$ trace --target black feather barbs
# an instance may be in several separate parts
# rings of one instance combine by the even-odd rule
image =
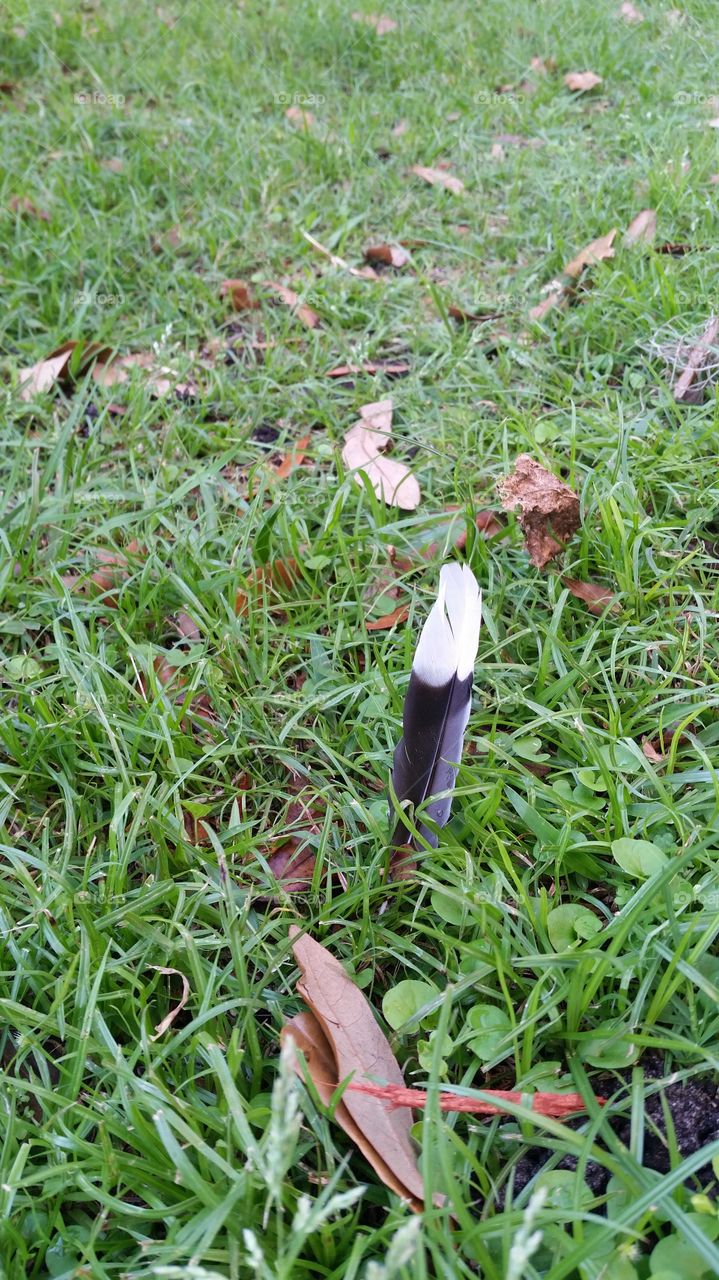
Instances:
[[[442,566],[438,597],[423,627],[415,653],[403,713],[403,736],[394,753],[392,786],[398,802],[410,802],[415,810],[423,805],[423,812],[436,826],[443,827],[450,818],[452,798],[471,702],[472,677],[478,644],[481,619],[481,595],[475,578],[469,567],[454,563]],[[395,848],[413,843],[412,833],[401,819],[395,830],[392,843]],[[416,828],[427,843],[436,847],[439,838],[420,821]]]

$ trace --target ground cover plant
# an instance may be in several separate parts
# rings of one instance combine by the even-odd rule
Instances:
[[[704,353],[678,399],[676,384],[716,312],[717,38],[713,3],[430,0],[380,9],[329,3],[14,0],[1,6],[2,225],[0,601],[0,1273],[7,1277],[350,1278],[461,1276],[638,1280],[719,1274],[719,917],[717,741],[717,395]],[[289,930],[297,921],[334,956],[370,1001],[410,1085],[428,1091],[428,1108],[414,1113],[426,1207],[417,1215],[377,1176],[279,1049],[280,1029],[302,1008]],[[436,847],[417,847],[410,870],[391,864],[388,781],[417,634],[435,598],[440,565],[452,557],[470,564],[485,596],[474,695],[451,819]],[[526,514],[495,491],[525,454],[578,495],[580,526],[540,569],[525,548]],[[345,452],[363,407],[392,398],[391,431],[364,480]],[[520,1089],[528,1096],[498,1117],[440,1112],[437,1089]],[[530,1113],[532,1090],[580,1092],[586,1110],[567,1122]],[[417,500],[399,506],[377,480],[404,467]]]

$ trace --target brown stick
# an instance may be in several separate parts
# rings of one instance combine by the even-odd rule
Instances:
[[[696,394],[696,388],[691,386],[697,375],[707,363],[712,347],[716,340],[719,333],[719,316],[710,318],[698,342],[690,352],[683,372],[674,385],[673,394],[676,402],[692,401]]]
[[[502,1114],[502,1103],[520,1105],[526,1096],[517,1091],[485,1090],[488,1095],[497,1099],[499,1105],[452,1093],[439,1093],[439,1110],[483,1114]],[[347,1089],[368,1094],[388,1102],[392,1106],[422,1109],[427,1105],[428,1096],[426,1091],[411,1089],[393,1085],[382,1086],[369,1083],[352,1081]],[[538,1092],[531,1096],[531,1109],[538,1114],[559,1118],[586,1110],[586,1105],[580,1094],[555,1094]],[[604,1099],[596,1098],[598,1105],[604,1105]]]

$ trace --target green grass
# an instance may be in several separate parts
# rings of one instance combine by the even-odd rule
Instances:
[[[715,1209],[695,1195],[718,1185],[697,1177],[719,1146],[683,1155],[667,1123],[670,1172],[658,1175],[641,1162],[653,1132],[644,1104],[670,1079],[716,1078],[719,1070],[719,726],[717,401],[677,407],[646,345],[662,326],[700,327],[717,301],[715,104],[716,8],[709,0],[687,0],[675,25],[660,0],[642,0],[643,25],[621,22],[616,3],[438,0],[387,7],[400,29],[380,39],[342,4],[191,2],[142,5],[15,1],[3,7],[2,118],[2,378],[0,865],[0,1276],[337,1279],[453,1277],[644,1280],[657,1238],[673,1240],[664,1277],[719,1273]],[[446,1079],[467,1088],[523,1086],[608,1092],[576,1129],[516,1114],[487,1122],[429,1114],[418,1127],[426,1178],[448,1201],[415,1220],[371,1172],[328,1117],[278,1070],[278,1030],[299,1006],[287,926],[298,917],[347,965],[374,1004],[405,977],[435,983],[434,1005],[392,1037],[409,1083],[433,1077],[417,1060],[428,1026],[451,1036]],[[417,881],[387,887],[387,777],[414,645],[454,534],[463,528],[486,602],[475,697],[454,817],[438,850],[422,853]],[[495,504],[494,483],[525,450],[580,492],[584,525],[567,552],[563,571],[614,590],[622,613],[595,618],[565,591],[558,573],[531,569],[517,529],[488,541],[472,533],[475,508]],[[324,375],[335,364],[400,354],[412,371],[394,385],[396,457],[413,447],[424,500],[413,515],[385,509],[341,472],[340,445],[360,406],[388,392],[381,377],[342,387]],[[89,384],[26,404],[17,397],[18,372],[70,337],[147,351],[200,378],[197,400],[151,399],[140,377],[108,394]],[[620,247],[576,305],[539,327],[526,319],[542,288],[584,244],[654,206],[660,238],[696,247],[681,258]],[[283,307],[233,317],[270,343],[262,358],[199,367],[198,354],[228,318],[218,285],[226,277],[288,280],[322,318],[310,333]],[[316,875],[309,894],[293,899],[274,884],[265,855],[286,829],[297,776],[317,802]],[[389,557],[431,542],[448,505],[460,507],[433,558],[400,575],[412,604],[409,623],[391,632],[367,632],[372,590]],[[333,266],[308,245],[304,231],[355,265],[373,240],[415,240],[411,268],[370,283]],[[300,577],[238,616],[234,601],[259,563],[297,558]],[[650,881],[633,880],[612,858],[611,842],[626,836],[655,841],[670,859]],[[136,541],[113,600],[62,581]],[[557,949],[548,915],[558,903],[589,907],[601,931]],[[507,1029],[485,1062],[470,1049],[472,1008],[487,1002],[507,1014]],[[545,1205],[512,1191],[519,1160],[540,1149],[548,1156]],[[446,160],[467,188],[458,197],[407,177],[409,166]],[[308,465],[273,484],[268,461],[312,428]],[[447,303],[503,310],[499,324],[460,328],[441,314]],[[159,655],[183,668],[185,707],[156,678]],[[663,765],[645,759],[641,741],[682,725]],[[562,74],[592,68],[605,82],[592,95],[570,95]],[[295,97],[314,98],[310,131],[294,130],[283,114]],[[581,1175],[590,1157],[612,1173],[608,1191],[595,1197]],[[181,609],[198,621],[200,639],[180,646],[170,620]],[[542,147],[489,152],[502,132],[542,140]],[[208,693],[217,719],[210,726],[189,708],[193,693]],[[528,1262],[509,1250],[538,1227],[544,1238]],[[31,199],[47,222],[8,211],[12,196]],[[189,840],[184,814],[205,818],[207,844]],[[152,1037],[183,989],[188,1002],[163,1035]],[[609,1117],[631,1119],[628,1145],[613,1135]],[[556,75],[531,71],[532,56],[557,59]],[[650,1051],[664,1063],[659,1083],[644,1068]],[[269,446],[252,437],[269,424],[280,432]],[[556,1168],[566,1154],[578,1157],[577,1173]]]

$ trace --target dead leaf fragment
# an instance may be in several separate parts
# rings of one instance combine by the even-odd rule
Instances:
[[[641,745],[643,754],[647,760],[654,764],[660,764],[665,760],[665,756],[657,748],[651,740],[644,738]]]
[[[578,278],[586,267],[590,266],[614,256],[613,243],[618,230],[614,228],[609,232],[593,241],[588,245],[568,263],[563,267],[563,274],[572,278]]]
[[[243,279],[225,279],[220,286],[220,297],[228,298],[233,309],[239,311],[259,308],[259,302],[253,297],[249,285]]]
[[[50,222],[50,215],[47,211],[40,209],[27,197],[12,196],[7,204],[11,212],[22,214],[47,222]]]
[[[324,1102],[328,1102],[337,1085],[351,1075],[356,1082],[405,1086],[399,1065],[367,999],[328,950],[293,925],[290,929],[293,952],[301,973],[296,989],[311,1011],[290,1021],[282,1030],[282,1040],[289,1036],[306,1055],[307,1068]],[[411,1136],[412,1110],[390,1105],[385,1100],[346,1090],[334,1116],[366,1157],[385,1184],[419,1208],[424,1201],[424,1189]],[[298,1059],[295,1069],[300,1076],[303,1070]]]
[[[310,112],[298,105],[291,105],[285,112],[285,116],[288,121],[296,127],[306,130],[310,128],[315,122],[314,116]]]
[[[447,309],[447,314],[458,322],[472,324],[481,323],[500,318],[502,313],[498,312],[485,312],[475,313],[455,304],[450,304]]]
[[[400,246],[383,243],[368,247],[364,252],[364,257],[369,263],[390,266],[397,269],[404,267],[411,259],[408,252]]]
[[[522,454],[516,459],[514,472],[498,481],[497,488],[504,509],[508,511],[520,506],[519,524],[523,531],[531,562],[541,570],[560,552],[580,525],[580,503],[574,491],[528,455]]]
[[[564,77],[564,83],[571,91],[578,92],[588,92],[602,83],[602,77],[591,71],[584,72],[569,72]]]
[[[405,119],[400,119],[393,127],[391,131],[392,135],[396,137],[401,137],[409,130],[409,122]]]
[[[190,984],[186,976],[178,970],[173,968],[154,965],[148,967],[164,975],[175,975],[181,978],[182,984],[182,994],[179,1001],[156,1026],[154,1035],[150,1036],[150,1040],[154,1041],[161,1037],[170,1026],[186,1004],[190,993]]]
[[[277,560],[256,567],[247,576],[247,590],[237,589],[235,600],[235,611],[238,617],[242,617],[256,600],[262,602],[264,592],[269,596],[278,593],[280,589],[289,589],[294,585],[299,573],[297,561],[291,558],[286,560]]]
[[[631,0],[624,0],[619,9],[619,16],[623,18],[628,24],[641,24],[644,20],[644,16],[631,2]]]
[[[394,611],[379,618],[371,620],[366,623],[366,627],[367,631],[376,631],[387,630],[407,620],[409,613],[409,604],[404,604],[397,607]]]
[[[440,169],[418,165],[413,165],[409,171],[431,185],[441,186],[455,194],[461,194],[464,190],[464,183],[458,178]]]
[[[306,304],[302,303],[298,295],[291,288],[276,282],[267,282],[265,287],[276,295],[281,303],[294,310],[301,321],[307,328],[315,328],[319,326],[320,322],[319,316]]]
[[[548,74],[556,72],[557,68],[557,62],[555,58],[551,56],[544,58],[536,55],[531,58],[530,65],[532,69],[540,74]]]
[[[29,401],[35,395],[49,391],[66,371],[73,352],[77,344],[76,340],[70,340],[29,368],[20,371],[19,376],[21,388],[19,394],[22,401]]]
[[[698,403],[704,398],[705,385],[696,386],[700,375],[714,355],[719,331],[719,316],[711,316],[699,340],[688,354],[684,367],[673,388],[673,395],[676,402]]]
[[[384,15],[371,14],[364,14],[360,12],[353,12],[351,16],[354,22],[362,23],[373,28],[378,36],[383,36],[397,29],[398,25],[396,21]]]
[[[325,377],[339,379],[351,378],[355,375],[363,373],[373,376],[377,374],[383,374],[389,378],[405,376],[410,372],[410,365],[404,362],[378,361],[380,362],[367,361],[360,365],[342,365],[336,366],[326,372]]]
[[[636,244],[651,244],[655,238],[657,227],[657,219],[656,212],[651,209],[645,209],[636,215],[625,232],[623,239],[624,246],[629,247]]]
[[[301,465],[306,455],[306,451],[312,436],[308,433],[301,438],[284,456],[274,469],[274,475],[276,479],[286,479],[291,473],[294,470]]]
[[[527,1094],[517,1091],[487,1089],[483,1091],[497,1102],[481,1101],[475,1098],[456,1093],[440,1093],[438,1098],[439,1110],[446,1112],[489,1115],[503,1114],[506,1105],[517,1106],[527,1102]],[[427,1107],[430,1096],[426,1090],[403,1088],[391,1085],[383,1086],[351,1081],[347,1091],[357,1091],[382,1099],[395,1106],[405,1105],[422,1110]],[[586,1100],[579,1094],[573,1093],[561,1094],[537,1092],[531,1095],[531,1110],[540,1115],[562,1118],[587,1109]],[[594,1097],[600,1106],[605,1104],[604,1098]]]
[[[377,495],[389,505],[396,506],[403,510],[414,510],[420,502],[420,491],[418,482],[405,465],[383,456],[381,451],[389,445],[391,438],[392,414],[393,408],[391,398],[363,406],[360,410],[360,421],[346,432],[342,458],[347,469],[355,473],[355,479],[362,485],[362,473],[368,477]]]
[[[613,614],[620,611],[619,606],[613,594],[606,588],[597,583],[581,581],[565,576],[561,580],[573,596],[586,604],[590,612],[596,616],[602,616],[608,607]]]

